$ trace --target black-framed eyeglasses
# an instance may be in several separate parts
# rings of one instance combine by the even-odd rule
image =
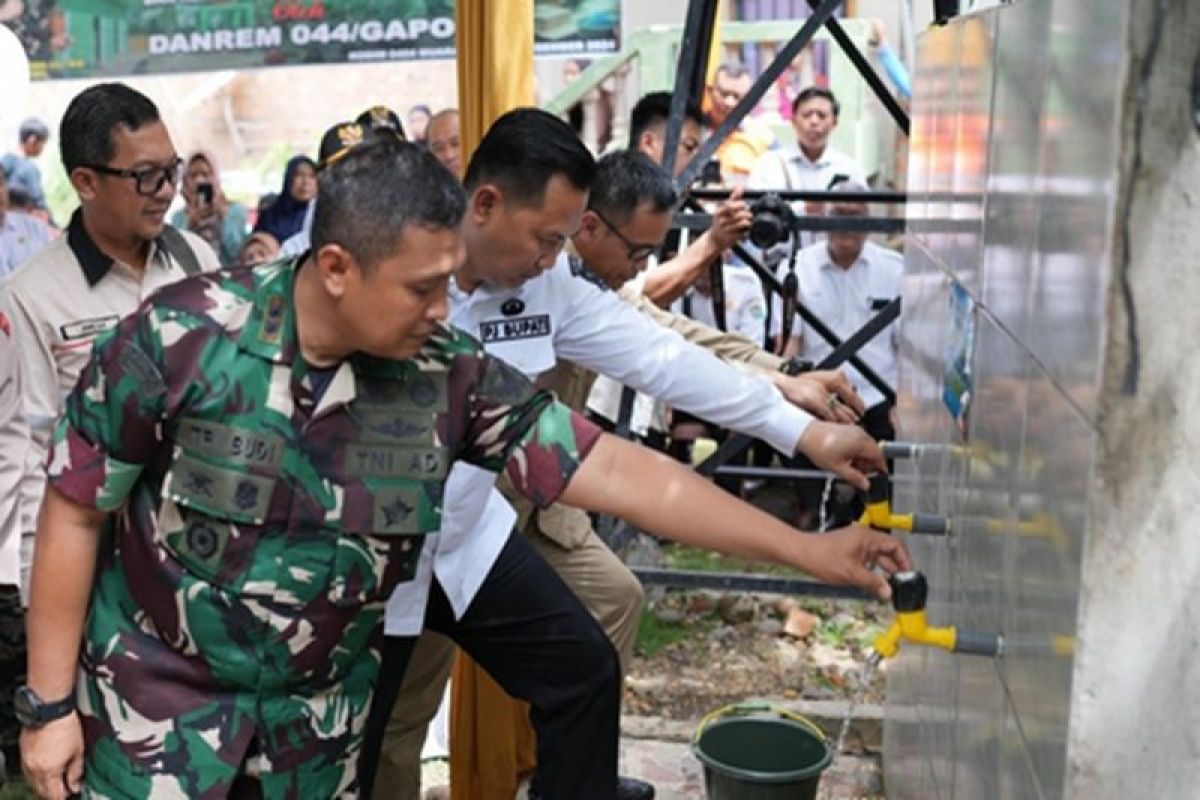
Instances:
[[[627,238],[619,229],[600,212],[594,208],[590,210],[603,222],[608,229],[620,239],[627,249],[627,256],[631,262],[639,262],[647,259],[658,251],[658,245],[636,243]]]
[[[102,174],[134,180],[137,193],[145,197],[153,197],[159,192],[164,184],[168,182],[173,186],[177,186],[181,176],[183,162],[181,158],[176,157],[169,166],[148,166],[135,169],[123,168],[115,168],[104,165],[88,164],[79,165]]]

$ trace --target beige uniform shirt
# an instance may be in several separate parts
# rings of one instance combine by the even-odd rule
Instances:
[[[785,360],[762,350],[753,342],[739,334],[722,332],[679,314],[674,314],[659,307],[634,288],[628,286],[617,292],[620,298],[648,316],[661,326],[676,331],[688,342],[707,349],[725,361],[740,363],[762,372],[780,372]],[[581,546],[592,527],[587,512],[557,502],[540,511],[513,490],[503,477],[497,484],[518,513],[518,529],[528,535],[538,532],[565,548],[570,549]],[[562,402],[574,410],[583,411],[597,374],[568,361],[560,361],[552,371],[538,379],[538,386],[554,391]]]
[[[89,358],[95,337],[135,310],[155,290],[185,277],[185,271],[158,242],[152,244],[143,275],[103,253],[89,235],[77,210],[64,234],[45,247],[6,279],[13,335],[19,346],[25,420],[31,432],[21,484],[20,522],[24,535],[32,536],[45,485],[44,465],[47,444],[63,403]],[[217,270],[220,264],[210,246],[192,233],[181,232],[197,257],[201,271]],[[22,554],[22,567],[27,570],[32,551],[26,544]]]

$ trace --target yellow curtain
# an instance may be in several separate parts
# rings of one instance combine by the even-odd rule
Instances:
[[[534,19],[533,0],[458,0],[456,10],[457,38],[457,68],[463,165],[467,163],[488,128],[499,116],[516,107],[533,105],[535,101],[534,48]]]
[[[529,706],[508,696],[478,664],[459,650],[452,674],[450,744],[450,774],[451,800],[507,800],[514,797],[523,777],[532,772],[536,764],[536,738],[529,720]]]
[[[706,83],[711,85],[717,69],[725,59],[725,49],[722,40],[722,29],[726,17],[725,0],[719,0],[715,18],[714,31],[710,47],[709,58],[706,71]]]
[[[457,58],[461,140],[464,165],[468,161],[491,123],[510,109],[535,104],[533,0],[457,0]],[[510,798],[515,794],[521,775],[533,769],[535,741],[528,719],[528,706],[508,697],[474,662],[459,652],[453,674],[451,726],[451,790],[453,800],[477,800],[481,798]]]

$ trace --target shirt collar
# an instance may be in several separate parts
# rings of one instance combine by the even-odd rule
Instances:
[[[604,291],[611,290],[606,283],[586,264],[572,241],[568,241],[564,250],[571,273],[575,277],[583,279]]]
[[[71,218],[67,230],[67,242],[78,262],[89,286],[93,287],[107,275],[114,263],[114,259],[99,247],[87,231],[82,218],[82,209],[76,209]],[[148,267],[163,251],[160,240],[156,238],[152,243],[147,259]]]
[[[832,164],[832,153],[831,148],[828,144],[819,158],[815,160],[809,159],[802,149],[797,144],[791,160],[816,167],[825,167]]]
[[[867,266],[867,248],[865,243],[862,251],[849,268],[843,269],[834,263],[828,249],[827,243],[822,243],[823,245],[821,252],[822,258],[821,269],[826,270],[831,270],[840,273],[847,273]]]
[[[293,291],[295,274],[303,262],[301,257],[281,260],[265,266],[234,272],[235,277],[240,271],[251,287],[250,311],[237,342],[241,349],[276,363],[290,363],[294,361],[297,349]]]
[[[295,317],[294,285],[295,276],[304,263],[304,257],[294,257],[263,266],[233,272],[234,277],[240,272],[251,287],[250,312],[237,341],[241,349],[275,363],[288,364],[296,362],[299,355]],[[363,375],[385,378],[402,378],[416,371],[443,369],[451,363],[455,348],[462,349],[462,334],[446,325],[440,324],[416,356],[404,361],[377,358],[359,353],[353,355],[345,362],[353,366],[348,376]],[[328,390],[327,395],[340,385],[346,378],[339,372]],[[329,399],[348,402],[346,397],[339,398],[336,391]]]

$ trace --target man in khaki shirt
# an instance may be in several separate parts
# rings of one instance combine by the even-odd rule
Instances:
[[[194,235],[165,226],[165,215],[174,197],[181,167],[177,152],[153,102],[124,84],[108,83],[89,88],[73,99],[63,118],[59,139],[63,163],[81,203],[63,235],[45,247],[6,280],[13,337],[18,344],[24,400],[23,411],[31,433],[21,485],[22,572],[27,572],[32,552],[32,533],[46,480],[43,472],[47,443],[64,399],[90,356],[93,339],[133,311],[151,293],[192,273],[220,267],[210,246]],[[22,575],[22,591],[27,592],[27,575]]]

